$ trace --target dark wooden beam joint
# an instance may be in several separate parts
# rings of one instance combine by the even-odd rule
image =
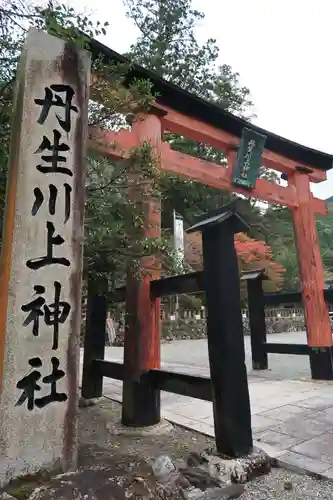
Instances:
[[[134,382],[140,384],[151,385],[155,390],[157,389],[198,399],[208,401],[212,401],[212,394],[210,378],[190,375],[181,373],[170,372],[158,369],[153,369],[138,375],[134,380],[126,371],[123,363],[106,361],[101,359],[95,359],[93,362],[93,367],[96,373],[100,376],[118,380]]]
[[[296,171],[299,172],[307,174],[310,174],[314,172],[314,170],[308,167],[302,166],[296,166]]]
[[[236,152],[238,153],[240,147],[240,143],[235,143],[231,145],[226,148],[226,153],[232,152]]]
[[[264,294],[265,305],[274,305],[287,304],[302,303],[302,294],[299,290],[298,292],[292,292],[272,293]],[[333,289],[324,289],[323,291],[325,300],[329,303],[333,303]]]
[[[301,292],[287,292],[285,293],[272,293],[264,294],[264,301],[266,306],[269,305],[292,304],[297,303],[302,303],[302,296]]]
[[[156,280],[150,281],[150,288],[151,298],[155,298],[166,297],[171,295],[175,295],[195,293],[204,291],[204,287],[203,272],[201,271],[196,272],[173,276]]]
[[[266,353],[277,354],[282,354],[305,355],[309,355],[310,349],[308,345],[298,344],[293,344],[271,343],[266,343],[265,342],[264,347]]]
[[[93,362],[93,368],[95,372],[100,376],[118,380],[124,380],[124,376],[125,372],[123,363],[112,362],[101,359],[95,359]]]
[[[210,378],[190,375],[186,374],[163,371],[164,370],[149,370],[151,371],[143,376],[146,377],[150,377],[152,384],[159,389],[164,391],[208,401],[212,401],[212,391]]]
[[[152,114],[160,118],[162,118],[168,115],[168,111],[159,107],[152,105],[150,105],[148,113],[151,114]]]

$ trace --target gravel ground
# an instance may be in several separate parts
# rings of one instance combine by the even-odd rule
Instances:
[[[120,420],[121,404],[108,400],[100,404],[100,411],[96,408],[86,409],[81,413],[80,426],[81,442],[90,441],[92,436],[95,443],[99,445],[107,443],[110,448],[115,447],[120,455],[126,452],[130,452],[148,458],[162,454],[166,454],[177,460],[185,456],[192,451],[201,451],[205,449],[214,447],[214,440],[198,433],[174,426],[174,431],[170,434],[162,436],[153,436],[141,438],[130,436],[116,436],[105,432],[104,422],[106,417],[111,426]],[[277,468],[273,468],[271,473],[254,480],[247,484],[245,493],[241,496],[239,500],[269,500],[273,499],[286,500],[333,500],[333,481],[316,479]],[[93,434],[90,432],[94,429]],[[290,490],[286,489],[291,486]]]
[[[333,481],[327,480],[317,480],[305,475],[301,475],[289,472],[283,469],[277,469],[273,468],[271,473],[254,480],[246,486],[246,492],[239,498],[242,500],[269,500],[273,499],[286,500],[313,500],[317,499],[324,500],[333,500]]]
[[[80,471],[69,475],[69,479],[63,476],[59,479],[41,475],[21,478],[4,489],[18,500],[55,500],[93,498],[100,500],[124,500],[128,497],[126,487],[142,488],[135,479],[138,475],[142,478],[147,477],[148,488],[137,497],[149,500],[166,500],[170,498],[180,500],[183,496],[160,495],[147,468],[149,463],[160,455],[168,455],[175,464],[183,463],[183,459],[192,453],[214,448],[214,440],[199,433],[175,426],[167,433],[156,435],[134,436],[126,433],[120,435],[116,432],[119,427],[121,404],[103,398],[95,407],[81,408],[80,413],[79,439],[80,443],[79,461]],[[238,497],[242,500],[268,500],[272,499],[287,500],[333,500],[333,481],[315,479],[311,477],[294,473],[281,469],[272,469],[271,473],[253,480],[245,485],[245,491]],[[120,488],[112,483],[112,478],[125,480],[124,487]],[[138,474],[133,473],[133,463],[138,469]],[[96,496],[90,496],[92,491],[96,491]],[[36,493],[31,493],[37,488]],[[224,496],[218,500],[224,500]]]

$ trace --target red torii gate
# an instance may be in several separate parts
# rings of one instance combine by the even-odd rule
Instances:
[[[89,131],[90,145],[105,155],[114,158],[125,158],[130,150],[148,140],[152,145],[162,170],[215,187],[247,195],[275,204],[286,206],[291,209],[300,271],[301,287],[313,378],[333,379],[332,335],[327,306],[323,292],[324,282],[323,269],[317,237],[315,215],[327,215],[326,203],[314,197],[310,190],[310,182],[321,182],[327,179],[326,171],[332,168],[332,156],[300,145],[252,125],[217,106],[189,93],[162,79],[155,73],[133,64],[127,78],[127,84],[134,78],[145,78],[151,81],[158,96],[155,105],[148,114],[136,117],[131,130],[112,132],[94,128]],[[132,290],[129,305],[136,313],[140,330],[140,371],[160,367],[159,312],[159,299],[155,300],[150,297],[150,280],[158,278],[158,269],[148,258],[140,264],[146,275]],[[253,190],[249,191],[232,183],[232,176],[237,156],[236,151],[244,126],[267,136],[262,161],[264,166],[282,172],[289,179],[286,187],[259,178]],[[164,131],[173,132],[226,152],[228,168],[174,151],[162,139]],[[145,236],[160,237],[160,208],[156,199],[150,198],[145,201]],[[91,41],[92,56],[102,55],[107,62],[126,63],[125,58],[96,41]],[[125,362],[131,363],[131,352],[125,341]],[[134,287],[128,282],[128,290]]]

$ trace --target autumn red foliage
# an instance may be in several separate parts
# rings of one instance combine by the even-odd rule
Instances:
[[[238,257],[240,271],[252,270],[261,268],[264,269],[268,279],[265,285],[266,291],[274,291],[279,289],[282,283],[282,275],[285,270],[280,264],[273,259],[271,248],[262,241],[253,239],[243,233],[240,233],[235,236],[235,245]],[[185,235],[185,259],[188,264],[197,269],[202,267],[202,242],[200,233],[191,233]]]

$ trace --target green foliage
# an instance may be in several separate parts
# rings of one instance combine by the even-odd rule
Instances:
[[[184,216],[186,224],[191,224],[196,216],[230,201],[231,194],[191,181],[183,180],[176,176],[160,175],[150,145],[145,143],[142,148],[132,151],[129,160],[117,162],[89,152],[87,159],[88,168],[85,234],[85,271],[101,282],[107,276],[114,286],[123,280],[127,267],[142,256],[158,252],[163,256],[164,272],[174,271],[178,264],[168,236],[171,223],[170,219],[173,209]],[[239,85],[239,77],[227,64],[217,68],[218,47],[212,38],[201,46],[196,40],[195,25],[203,19],[203,14],[191,8],[191,0],[127,0],[128,14],[141,30],[141,35],[130,51],[131,58],[184,88],[218,104],[240,116],[252,116],[252,106],[248,89]],[[0,214],[3,208],[10,135],[10,119],[16,66],[27,28],[33,26],[72,41],[82,47],[86,47],[87,37],[81,33],[94,37],[104,33],[108,23],[92,23],[89,16],[75,12],[73,8],[51,1],[42,7],[16,0],[0,0]],[[129,65],[107,64],[98,59],[93,64],[93,78],[89,108],[89,124],[114,129],[125,125],[134,113],[147,110],[154,97],[148,81],[136,81],[127,89],[123,84]],[[153,181],[153,194],[162,198],[165,231],[161,240],[142,238],[142,205],[127,195],[133,186],[133,174],[140,175],[135,184],[144,183],[149,176]],[[288,238],[291,232],[282,225],[281,215],[273,209],[265,218],[250,198],[243,201],[247,217],[253,224],[251,236],[255,238],[268,234],[267,228],[272,222],[274,230],[268,242],[272,245],[276,256],[286,268],[287,258],[283,252],[283,236],[280,244],[275,242],[280,232]],[[174,149],[225,166],[224,154],[206,145],[169,133],[165,138]],[[290,277],[296,269],[290,257]],[[288,286],[295,286],[291,277]],[[266,171],[264,175],[273,176]]]
[[[154,70],[164,78],[187,90],[215,103],[241,116],[247,113],[251,115],[253,105],[249,98],[249,89],[239,86],[239,74],[233,72],[228,64],[217,67],[219,50],[214,39],[209,39],[202,45],[198,44],[195,31],[197,24],[205,18],[203,13],[192,9],[192,0],[166,0],[162,3],[158,0],[124,0],[128,15],[140,29],[141,35],[130,50],[129,55],[135,62]],[[170,227],[173,208],[184,217],[185,223],[191,224],[195,216],[216,208],[231,200],[231,193],[207,186],[193,181],[185,180],[173,175],[167,175],[162,181],[163,221],[165,227]],[[174,134],[167,134],[164,138],[176,150],[200,158],[226,166],[225,156],[222,152],[208,146]]]
[[[131,185],[129,173],[134,164],[154,180],[154,195],[162,195],[167,211],[175,206],[182,205],[180,212],[187,211],[189,223],[193,218],[193,214],[215,208],[230,196],[206,186],[185,182],[173,177],[158,177],[150,149],[144,146],[140,151],[133,151],[130,160],[126,162],[115,162],[89,153],[87,160],[88,164],[86,222],[85,269],[100,280],[107,274],[114,284],[122,279],[128,263],[153,251],[161,252],[165,257],[164,267],[173,269],[176,263],[167,236],[160,242],[140,238],[141,208],[127,196]],[[138,62],[160,72],[163,76],[208,99],[215,99],[227,107],[226,99],[222,102],[223,91],[232,108],[240,109],[249,92],[241,88],[232,95],[232,87],[238,85],[238,75],[232,73],[230,67],[226,67],[217,74],[214,65],[219,53],[214,40],[209,40],[201,47],[196,40],[194,28],[197,21],[203,18],[203,14],[190,8],[191,2],[169,0],[163,3],[154,2],[128,1],[133,21],[142,26],[143,34],[132,49],[132,54]],[[23,3],[19,0],[3,0],[0,5],[1,57],[0,80],[3,84],[0,99],[1,140],[0,149],[0,198],[3,205],[10,136],[10,120],[13,86],[18,59],[28,26],[33,26],[70,41],[85,48],[89,37],[94,37],[104,33],[108,23],[93,23],[87,15],[77,13],[72,7],[50,1],[44,6]],[[89,106],[89,123],[113,129],[126,124],[126,118],[141,110],[146,110],[153,99],[150,83],[146,81],[135,81],[129,89],[122,85],[129,65],[105,65],[103,61],[99,60],[93,62],[94,78]],[[223,162],[223,155],[205,146],[175,136],[173,145],[181,150],[189,150],[197,156]],[[158,12],[153,12],[158,5]]]
[[[283,276],[284,281],[282,289],[292,291],[299,290],[300,286],[299,275],[299,269],[293,229],[292,215],[288,208],[276,207],[270,207],[265,214],[263,221],[265,227],[266,241],[273,247],[273,255],[286,270]],[[329,206],[329,211],[328,216],[323,216],[317,217],[317,229],[318,237],[325,274],[325,279],[332,279],[333,265],[333,207]]]
[[[98,278],[108,277],[114,285],[123,280],[128,266],[134,267],[136,262],[143,257],[158,253],[164,258],[165,266],[172,265],[173,255],[168,240],[164,237],[160,239],[143,237],[143,219],[145,196],[153,197],[158,199],[160,195],[159,182],[160,173],[150,144],[145,142],[141,147],[133,150],[128,159],[116,162],[95,154],[90,154],[88,172],[86,216],[86,242],[85,259],[86,271]]]
[[[85,271],[98,281],[102,282],[106,276],[114,283],[123,278],[128,263],[152,251],[163,251],[169,256],[167,243],[163,241],[160,244],[141,238],[139,233],[142,225],[141,208],[128,197],[127,193],[130,186],[129,171],[135,167],[139,169],[144,178],[155,176],[156,167],[150,145],[146,145],[132,152],[127,162],[118,163],[89,153],[86,160],[88,165],[86,217],[85,230]],[[0,187],[1,213],[3,208],[11,126],[10,119],[12,107],[13,89],[18,60],[27,30],[30,26],[47,31],[51,34],[68,40],[85,49],[89,38],[103,34],[108,23],[101,25],[100,21],[94,25],[87,16],[76,13],[73,8],[50,1],[44,7],[23,3],[19,0],[4,0],[0,8],[0,38],[2,62],[0,70],[0,82],[4,82],[0,94],[1,141],[0,146]],[[91,88],[92,99],[89,103],[89,124],[113,129],[126,124],[126,117],[147,110],[153,98],[150,81],[134,81],[128,89],[123,84],[129,65],[106,64],[97,59],[93,63],[92,72],[94,76]]]
[[[319,239],[321,254],[326,271],[328,279],[332,279],[333,269],[333,206],[330,204],[328,204],[329,211],[328,216],[323,216],[317,217],[317,228]]]
[[[76,14],[73,8],[50,1],[45,6],[40,6],[18,0],[0,0],[0,131],[0,217],[4,207],[8,159],[10,140],[12,104],[16,70],[22,47],[27,31],[30,26],[47,31],[54,35],[74,41],[81,46],[85,46],[87,38],[81,34],[81,30],[90,36],[96,36],[102,32],[109,23],[105,23],[102,27],[98,22],[95,26],[87,17]]]
[[[140,64],[154,70],[166,79],[170,79],[175,83],[190,91],[207,97],[212,89],[211,77],[214,64],[218,56],[218,48],[214,39],[210,39],[201,47],[196,40],[195,29],[197,22],[204,18],[203,13],[192,9],[192,0],[166,0],[162,2],[158,0],[124,0],[128,15],[135,23],[142,34],[130,50],[130,55]]]
[[[204,44],[200,45],[197,40],[195,30],[199,22],[204,19],[204,14],[192,8],[192,0],[166,0],[162,2],[158,0],[124,0],[128,15],[135,23],[141,33],[136,43],[132,45],[129,54],[135,61],[144,66],[154,70],[164,78],[189,91],[214,102],[229,110],[239,114],[248,113],[253,105],[250,99],[250,93],[247,87],[239,87],[239,74],[233,72],[230,66],[225,64],[217,68],[217,60],[220,52],[215,39],[209,38]]]
[[[266,238],[266,242],[273,248],[273,256],[286,270],[283,276],[283,283],[282,290],[295,291],[299,290],[299,270],[293,230],[293,226],[291,213],[288,208],[270,206],[264,216],[264,222]]]

